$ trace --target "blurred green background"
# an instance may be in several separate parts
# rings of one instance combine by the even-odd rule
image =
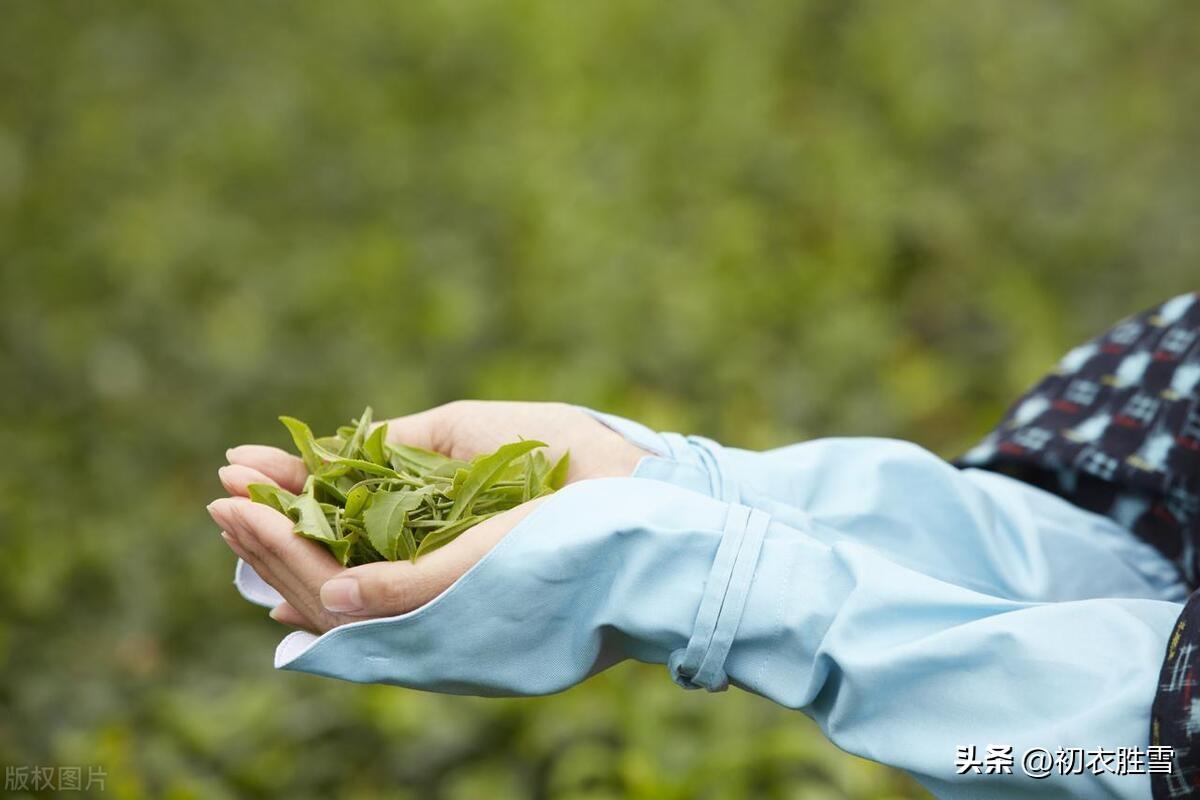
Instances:
[[[0,2],[0,543],[0,765],[102,764],[110,797],[576,798],[923,798],[906,777],[835,751],[803,716],[735,691],[709,697],[676,689],[662,668],[626,664],[558,697],[484,701],[352,685],[271,670],[278,628],[230,586],[232,559],[205,513],[227,445],[245,441],[286,442],[275,415],[288,412],[328,429],[368,404],[394,415],[458,397],[564,399],[753,448],[829,434],[900,435],[950,456],[984,432],[1010,399],[1069,346],[1123,315],[1196,285],[1200,262],[1200,80],[1195,61],[1200,5],[1187,2],[697,2],[482,0],[420,2]]]

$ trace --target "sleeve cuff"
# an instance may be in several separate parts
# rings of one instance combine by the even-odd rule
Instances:
[[[595,410],[585,406],[575,405],[576,409],[590,416],[594,419],[615,432],[633,444],[659,457],[670,457],[670,448],[663,435],[635,421],[615,415]]]
[[[764,512],[741,505],[730,505],[720,544],[707,580],[693,631],[686,648],[673,651],[667,663],[673,680],[686,689],[705,689],[711,692],[723,691],[728,687],[729,679],[724,667],[740,623],[770,517]]]
[[[239,558],[235,567],[234,585],[243,598],[254,604],[269,608],[273,608],[283,602],[284,598],[272,587],[261,578],[251,566]]]
[[[575,406],[633,444],[653,454],[642,459],[632,476],[662,481],[730,503],[738,502],[741,498],[739,487],[721,466],[721,444],[704,437],[667,432],[657,432],[637,422],[615,415],[594,410],[584,406]]]

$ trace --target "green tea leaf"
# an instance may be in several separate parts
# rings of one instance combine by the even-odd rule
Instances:
[[[389,462],[384,446],[387,430],[387,423],[378,426],[364,442],[362,449],[367,460],[382,466],[388,466]]]
[[[565,451],[559,459],[546,475],[543,484],[543,491],[547,489],[554,491],[560,489],[565,485],[569,468],[570,456],[569,451]]]
[[[524,485],[517,486],[494,486],[478,494],[473,507],[476,511],[485,510],[485,507],[498,505],[501,509],[511,508],[524,502]]]
[[[515,459],[504,468],[501,471],[496,477],[495,482],[499,483],[504,482],[515,482],[519,484],[524,481],[524,477],[527,471],[529,462],[528,459],[532,456],[532,452],[523,458],[519,458]]]
[[[378,492],[364,513],[363,518],[367,535],[373,547],[389,561],[397,560],[397,549],[405,527],[407,513],[417,508],[423,501],[422,494],[414,491]]]
[[[355,518],[359,517],[371,495],[371,489],[367,486],[362,484],[358,484],[348,492],[345,497],[345,516],[349,518]]]
[[[526,458],[526,465],[523,483],[522,498],[523,502],[531,499],[541,492],[547,467],[547,462],[541,450],[534,450]]]
[[[338,539],[328,521],[325,511],[315,498],[310,495],[302,495],[297,497],[290,507],[288,513],[295,523],[294,530],[297,534],[323,542],[336,542]]]
[[[268,484],[253,484],[248,488],[252,499],[280,510],[293,520],[294,533],[322,543],[342,566],[417,557],[443,546],[480,521],[561,487],[565,480],[568,461],[565,453],[552,468],[536,441],[516,441],[466,462],[413,446],[386,442],[387,425],[372,426],[372,412],[369,407],[350,425],[339,426],[336,436],[315,438],[307,424],[289,417],[281,417],[309,471],[301,496]]]
[[[286,514],[296,499],[296,495],[272,484],[255,483],[247,486],[248,495],[252,501],[272,507],[281,512]]]
[[[294,442],[303,460],[311,473],[317,472],[325,462],[331,462],[340,458],[340,454],[327,449],[317,442],[309,426],[301,421],[291,417],[283,416],[278,418],[285,426],[291,434]]]
[[[439,548],[449,543],[470,528],[499,512],[495,512],[487,514],[468,516],[446,526],[428,533],[420,542],[412,558],[415,562],[420,556]]]
[[[460,467],[455,470],[450,486],[445,489],[446,495],[451,498],[455,498],[461,491],[470,473],[469,467]]]
[[[351,550],[359,534],[356,533],[352,536],[332,541],[319,540],[327,547],[338,563],[343,566],[347,566]],[[302,536],[306,534],[301,533]]]
[[[314,439],[312,432],[308,425],[292,417],[280,416],[279,419],[287,428],[300,455],[310,473],[316,471],[321,465],[321,460],[313,449]]]
[[[452,477],[458,469],[464,469],[469,467],[469,462],[456,459],[449,459],[435,470],[427,474],[426,477],[431,479]]]
[[[397,470],[406,470],[418,473],[433,472],[446,464],[450,459],[442,454],[416,447],[400,443],[386,442],[385,447],[390,456],[391,465]]]
[[[415,560],[418,544],[410,527],[406,525],[400,529],[400,537],[397,542],[397,549],[396,553],[397,559]]]
[[[472,462],[469,472],[454,497],[454,502],[446,516],[447,522],[455,522],[470,508],[479,492],[487,488],[505,469],[512,461],[537,448],[547,446],[543,442],[528,440],[503,445],[493,453],[482,457]]]
[[[341,453],[346,443],[346,439],[339,436],[326,436],[324,437],[315,437],[314,440],[317,446],[331,453]]]
[[[358,459],[339,457],[335,457],[335,461],[331,462],[331,466],[345,467],[349,470],[357,470],[364,473],[387,477],[400,479],[404,477],[401,473],[389,467]]]
[[[319,499],[339,504],[340,505],[345,503],[347,498],[345,492],[333,481],[323,476],[314,476],[313,486],[314,488],[314,495]]]
[[[339,452],[343,457],[356,458],[370,431],[372,420],[372,409],[368,405],[358,419],[353,433]]]

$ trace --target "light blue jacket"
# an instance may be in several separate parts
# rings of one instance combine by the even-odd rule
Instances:
[[[582,481],[562,489],[515,527],[485,558],[435,600],[406,615],[345,625],[322,636],[292,632],[277,647],[275,666],[359,682],[379,682],[435,691],[489,695],[533,695],[561,691],[626,658],[665,664],[680,686],[718,691],[731,684],[809,714],[838,746],[854,754],[905,769],[940,798],[1150,797],[1148,775],[1083,774],[1034,780],[1021,773],[1020,758],[1029,749],[1147,747],[1151,706],[1167,639],[1188,592],[1170,563],[1119,525],[1033,487],[993,473],[955,468],[915,445],[888,439],[822,439],[762,453],[726,448],[703,438],[657,433],[629,420],[588,411],[653,455],[643,459],[632,477]],[[1012,745],[1016,763],[1012,774],[957,774],[958,747],[975,747],[981,759],[989,745]],[[249,600],[271,606],[281,599],[242,563],[235,582]]]

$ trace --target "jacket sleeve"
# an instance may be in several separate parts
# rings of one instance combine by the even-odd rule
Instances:
[[[1180,605],[1159,600],[1115,598],[1037,604],[997,597],[924,575],[808,516],[785,523],[763,510],[647,479],[611,478],[570,484],[519,523],[485,558],[435,600],[406,615],[345,625],[318,637],[300,632],[286,637],[276,651],[276,666],[353,681],[386,683],[444,692],[492,695],[528,695],[558,692],[625,658],[665,664],[679,685],[716,691],[735,685],[811,715],[835,744],[853,753],[907,770],[941,798],[1148,796],[1147,775],[1052,775],[1040,781],[1021,775],[1019,758],[1030,747],[1144,747],[1159,664]],[[990,744],[1011,745],[1018,761],[1013,774],[956,774],[957,748],[971,746],[982,754]],[[935,507],[944,500],[920,497],[933,533],[955,536]],[[863,493],[863,511],[872,513],[878,494]]]
[[[1057,496],[1001,474],[977,469],[961,470],[915,444],[886,438],[825,438],[763,452],[726,447],[704,437],[657,432],[628,419],[578,407],[653,455],[641,461],[635,476],[656,479],[722,499],[766,510],[779,520],[800,528],[813,521],[834,540],[845,540],[872,547],[896,563],[947,582],[1013,600],[1048,601],[1110,597],[1140,597],[1183,602],[1189,593],[1176,568],[1154,548],[1109,518],[1082,510]]]

